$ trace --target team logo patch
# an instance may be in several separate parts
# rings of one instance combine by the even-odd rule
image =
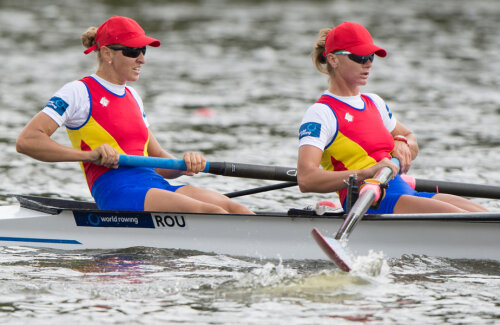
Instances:
[[[62,98],[54,96],[49,100],[45,106],[53,109],[60,115],[62,116],[65,112],[69,104],[62,99]]]
[[[109,101],[106,97],[102,97],[100,100],[100,104],[104,107],[107,107],[109,103]]]
[[[309,123],[305,123],[300,126],[299,135],[299,139],[301,139],[304,137],[308,136],[320,138],[321,124],[316,122],[307,122]]]
[[[350,114],[347,112],[345,116],[345,120],[349,121],[347,122],[352,122],[354,117]]]

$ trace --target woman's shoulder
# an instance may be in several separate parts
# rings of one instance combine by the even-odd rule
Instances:
[[[327,114],[328,115],[333,114],[333,112],[331,108],[327,104],[318,102],[314,102],[306,111],[306,114],[318,114],[323,115]]]
[[[309,107],[306,111],[303,117],[302,122],[303,123],[311,121],[322,123],[332,123],[336,120],[336,116],[332,109],[328,105],[321,103],[316,102]]]
[[[384,103],[385,106],[385,102],[378,94],[372,93],[363,93],[363,95],[368,97],[374,102],[377,104],[378,103]]]
[[[135,97],[140,97],[138,93],[135,89],[135,88],[129,85],[126,85],[125,88],[129,90]]]
[[[136,100],[138,102],[141,109],[142,111],[143,109],[143,104],[142,99],[138,92],[132,87],[128,85],[125,86],[132,95]]]
[[[71,95],[86,94],[87,92],[85,84],[80,80],[75,80],[68,82],[61,87],[58,92],[59,93],[63,93],[69,95]]]
[[[386,104],[384,100],[378,95],[374,93],[364,93],[363,95],[367,96],[375,105],[380,111],[384,111],[388,109]]]

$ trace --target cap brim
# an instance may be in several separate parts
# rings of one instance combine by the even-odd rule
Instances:
[[[362,45],[354,46],[350,48],[346,48],[346,50],[352,53],[360,56],[364,56],[372,54],[375,54],[380,57],[385,57],[387,54],[386,50],[383,49],[373,44],[364,44]]]
[[[122,45],[130,47],[143,47],[149,45],[149,46],[158,47],[162,44],[159,40],[146,36],[142,36],[140,37],[139,37],[127,40],[120,43]]]

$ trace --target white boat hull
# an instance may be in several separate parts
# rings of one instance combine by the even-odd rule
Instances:
[[[225,215],[173,213],[118,212],[81,209],[56,209],[47,213],[19,206],[1,206],[0,211],[0,246],[28,246],[75,250],[84,249],[115,249],[140,246],[189,250],[259,258],[306,259],[328,259],[311,236],[311,230],[315,227],[325,235],[333,237],[343,221],[343,216],[313,216],[297,215],[289,216],[283,213],[267,213],[255,215]],[[453,258],[483,259],[500,260],[500,213],[481,213],[476,219],[474,213],[458,217],[446,214],[420,215],[392,215],[366,216],[351,235],[348,244],[349,250],[358,255],[365,255],[371,250],[383,252],[386,257],[400,257],[405,254],[413,254]]]

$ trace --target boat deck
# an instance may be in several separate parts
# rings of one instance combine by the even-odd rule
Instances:
[[[482,212],[480,213],[463,213],[459,214],[441,213],[417,214],[368,214],[363,217],[363,221],[372,221],[421,220],[452,221],[491,222],[497,223],[500,222],[500,212]],[[55,215],[60,213],[65,210],[94,211],[104,211],[98,209],[94,202],[63,199],[26,195],[14,195],[20,203],[21,207],[37,211]],[[262,216],[308,218],[320,218],[343,219],[345,215],[339,212],[335,213],[326,213],[323,215],[318,215],[312,210],[292,208],[285,212],[276,212],[258,211],[256,214]],[[118,212],[121,214],[130,212],[137,214],[137,211],[107,211],[110,212]],[[153,213],[151,212],[145,211],[145,213]]]

